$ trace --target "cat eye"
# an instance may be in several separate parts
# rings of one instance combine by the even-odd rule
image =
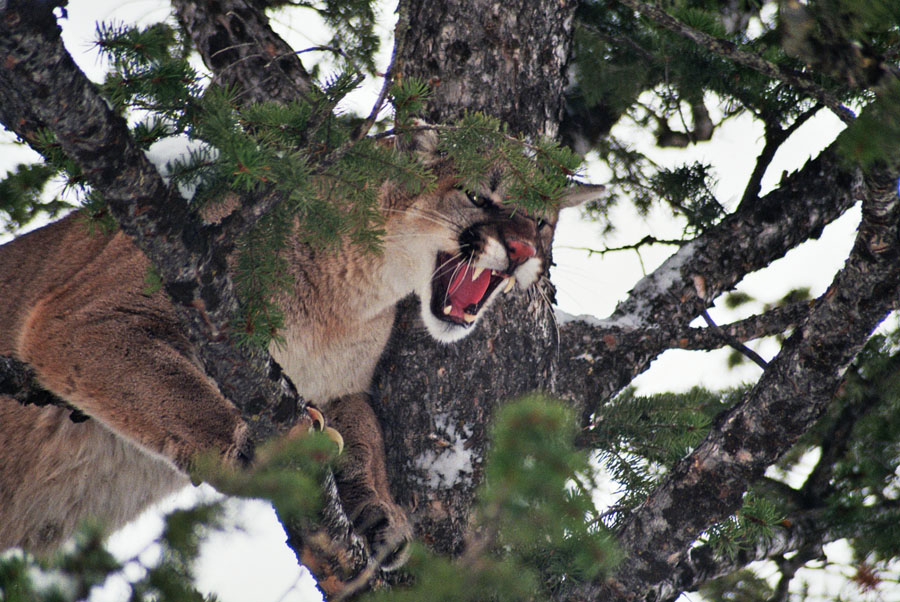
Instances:
[[[482,208],[486,208],[492,206],[492,202],[491,199],[483,195],[473,193],[466,191],[465,193],[468,199],[475,207]]]

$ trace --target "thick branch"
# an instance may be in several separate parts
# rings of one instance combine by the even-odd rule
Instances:
[[[852,121],[855,116],[851,111],[842,105],[828,92],[802,73],[784,69],[764,59],[758,55],[742,50],[731,42],[714,37],[693,28],[675,19],[662,10],[638,0],[618,0],[623,4],[638,12],[658,25],[687,38],[710,51],[774,79],[788,84],[807,95],[817,100],[830,109],[841,119],[846,122]]]
[[[746,275],[767,265],[807,239],[816,237],[826,225],[844,213],[858,198],[863,181],[858,173],[847,168],[833,149],[828,149],[797,172],[785,178],[777,189],[756,202],[743,206],[700,236],[683,246],[656,271],[642,279],[608,319],[596,325],[577,320],[564,324],[560,329],[560,361],[562,373],[556,383],[555,393],[579,402],[586,425],[595,407],[609,399],[649,366],[651,361],[666,349],[680,347],[679,336],[688,330],[688,325],[722,293],[730,289]],[[584,368],[585,357],[594,359],[590,371]]]
[[[289,102],[306,96],[313,87],[310,78],[293,49],[270,28],[268,17],[258,4],[241,0],[223,0],[216,2],[196,2],[185,0],[173,0],[172,5],[179,20],[190,35],[204,62],[215,75],[215,84],[235,91],[240,104],[249,104],[267,101]]]
[[[669,600],[681,593],[673,577],[693,541],[705,528],[737,511],[747,487],[787,450],[818,418],[838,388],[849,365],[875,327],[892,308],[900,290],[900,204],[896,200],[896,172],[871,178],[869,186],[863,192],[863,219],[853,251],[827,292],[819,298],[807,322],[790,337],[755,387],[738,404],[718,417],[716,426],[694,452],[680,462],[648,498],[628,519],[617,537],[628,557],[615,577],[604,584],[592,584],[578,592],[583,598],[601,600]]]

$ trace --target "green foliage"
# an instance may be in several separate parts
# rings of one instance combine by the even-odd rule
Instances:
[[[759,543],[766,543],[772,536],[775,528],[780,525],[784,518],[779,509],[775,504],[765,498],[749,492],[744,498],[742,507],[736,514],[708,529],[705,535],[706,542],[714,547],[719,554],[726,554],[733,558],[743,549],[751,549]]]
[[[616,226],[606,219],[610,208],[623,201],[632,203],[642,215],[661,202],[677,199],[676,212],[687,220],[689,233],[696,233],[717,220],[723,211],[706,186],[695,185],[687,172],[672,175],[609,130],[615,123],[631,123],[646,131],[656,131],[659,143],[667,139],[666,132],[677,132],[686,143],[704,144],[695,138],[695,106],[708,108],[713,127],[740,113],[750,113],[765,125],[768,137],[777,136],[816,104],[801,93],[652,23],[622,5],[599,2],[583,2],[577,12],[574,58],[577,76],[570,89],[567,107],[574,125],[586,124],[593,148],[611,170],[604,199],[588,208],[596,219],[605,220],[607,230]],[[789,72],[800,71],[842,103],[870,102],[871,91],[851,87],[829,72],[810,71],[808,58],[786,52],[782,45],[785,24],[771,17],[766,3],[753,1],[726,3],[703,0],[677,0],[659,5],[681,22],[760,57]],[[863,52],[872,66],[876,56],[895,56],[898,45],[896,3],[888,0],[864,3],[838,0],[809,4],[843,24],[841,36],[866,48]],[[891,142],[900,139],[891,124],[896,120],[896,104],[886,99],[884,113],[873,113],[869,127],[861,124],[858,137],[848,140],[849,152],[857,160],[867,161],[867,155],[895,156]],[[838,31],[836,25],[822,31]]]
[[[581,158],[570,150],[553,141],[543,139],[532,145],[508,135],[499,120],[481,113],[467,113],[452,127],[438,129],[439,139],[438,150],[452,160],[462,186],[472,191],[492,169],[502,169],[509,202],[531,214],[539,215],[554,206],[562,196],[571,176],[581,163]]]
[[[505,406],[498,415],[491,433],[492,446],[485,468],[485,483],[479,499],[479,519],[486,525],[497,525],[499,542],[524,564],[532,563],[578,579],[590,580],[613,567],[617,559],[608,535],[598,520],[591,496],[593,490],[592,473],[587,453],[575,450],[573,444],[577,430],[577,424],[571,411],[563,405],[539,396],[533,396]]]
[[[85,524],[72,545],[46,560],[39,561],[32,556],[13,551],[0,556],[0,602],[72,602],[85,599],[93,587],[101,585],[113,577],[126,580],[131,590],[130,602],[215,602],[215,596],[201,594],[195,587],[194,565],[203,541],[212,532],[226,526],[221,503],[216,502],[168,513],[159,541],[160,552],[156,561],[145,565],[141,559],[144,555],[122,561],[114,559],[104,547],[104,530],[97,524]],[[193,475],[210,481],[221,491],[233,495],[264,498],[272,501],[282,518],[289,521],[308,521],[315,518],[321,506],[320,492],[328,469],[337,452],[336,444],[323,434],[317,433],[305,437],[273,442],[259,449],[253,469],[239,471],[222,466],[220,460],[213,456],[197,458]],[[124,571],[127,564],[137,564],[144,570],[136,580]]]
[[[725,214],[725,210],[715,197],[712,190],[715,185],[710,165],[697,163],[672,169],[661,168],[650,179],[651,184],[676,212],[681,213],[687,220],[687,232],[696,235],[713,225]]]
[[[327,45],[337,52],[351,70],[364,70],[373,76],[376,72],[375,55],[380,45],[380,39],[375,30],[375,12],[377,3],[373,0],[295,0],[286,4],[311,9],[321,16],[331,31],[333,36]],[[314,75],[318,70],[314,67],[312,71]]]
[[[876,101],[866,108],[854,122],[841,135],[838,140],[839,148],[846,159],[867,169],[879,164],[887,163],[896,165],[897,161],[896,157],[900,154],[900,81],[895,80],[883,88]]]
[[[843,407],[863,407],[869,410],[856,422],[847,450],[834,466],[835,479],[831,502],[832,514],[830,518],[853,534],[854,547],[858,558],[864,559],[871,554],[877,561],[900,557],[900,510],[896,503],[900,498],[900,486],[897,481],[897,475],[900,470],[900,357],[897,352],[900,333],[894,332],[889,336],[874,336],[857,360],[858,370],[848,379],[828,418],[838,420]]]
[[[745,569],[711,581],[704,585],[699,592],[705,600],[736,602],[759,602],[771,600],[775,592],[766,580],[755,573],[751,570]]]
[[[405,78],[393,84],[389,94],[389,98],[395,112],[395,122],[401,129],[401,136],[403,136],[402,128],[411,125],[412,118],[422,113],[426,104],[432,93],[430,86],[425,82],[416,78]]]
[[[7,173],[4,179],[0,181],[0,213],[5,214],[1,230],[11,234],[27,225],[39,214],[43,213],[49,218],[57,217],[62,211],[71,208],[69,204],[57,198],[45,202],[42,197],[46,185],[55,172],[51,167],[41,164],[19,164],[14,171]]]
[[[577,425],[573,413],[560,403],[535,395],[509,404],[500,411],[491,433],[492,447],[485,464],[486,480],[477,497],[469,551],[457,560],[436,556],[417,544],[406,567],[411,577],[411,585],[366,595],[363,600],[393,602],[428,600],[454,602],[549,600],[553,588],[573,576],[585,579],[600,578],[614,568],[619,556],[592,503],[593,486],[587,452],[573,448]],[[338,449],[325,434],[274,441],[259,449],[254,466],[243,471],[226,468],[213,456],[197,458],[191,476],[208,481],[225,494],[270,499],[283,521],[303,523],[316,519],[320,509],[322,484]],[[39,590],[34,580],[35,558],[12,554],[0,559],[0,599],[4,602],[68,602],[85,597],[92,587],[123,571],[123,565],[103,549],[100,529],[93,527],[83,532],[72,550],[46,563],[43,569],[62,585]],[[223,524],[220,504],[207,504],[168,514],[160,541],[159,563],[145,567],[145,575],[130,583],[133,602],[173,602],[209,600],[193,588],[193,564],[205,535]]]
[[[754,300],[754,298],[749,294],[745,292],[736,291],[728,293],[724,296],[724,304],[729,309],[734,309]]]
[[[705,437],[715,416],[738,398],[740,391],[716,393],[695,387],[686,393],[670,393],[638,397],[632,389],[626,389],[613,401],[604,405],[595,416],[591,442],[598,452],[602,465],[622,487],[623,495],[608,516],[608,520],[614,525],[624,518],[630,510],[643,501],[662,476],[679,460],[686,455]]]
[[[253,466],[247,469],[237,470],[223,466],[216,456],[198,457],[191,472],[193,479],[211,482],[220,492],[235,496],[267,499],[272,502],[282,520],[304,522],[315,519],[322,505],[321,494],[325,478],[338,452],[336,445],[326,434],[316,432],[300,437],[278,439],[268,442],[257,450]]]
[[[421,547],[416,548],[406,568],[414,578],[412,587],[368,595],[364,600],[391,602],[430,600],[460,602],[547,600],[553,588],[569,578],[589,579],[597,578],[613,569],[620,558],[611,538],[599,520],[591,498],[593,487],[587,453],[573,448],[576,424],[572,411],[559,403],[540,396],[531,396],[508,404],[502,408],[491,431],[492,446],[485,463],[485,481],[478,493],[470,549],[457,561],[437,557]]]
[[[103,585],[111,577],[125,577],[125,564],[113,558],[103,545],[103,530],[97,525],[85,525],[75,539],[73,546],[39,563],[34,557],[15,551],[0,557],[0,600],[7,602],[73,602],[86,599],[94,587]],[[215,602],[215,597],[202,595],[194,588],[192,566],[198,552],[198,545],[202,537],[216,524],[220,509],[217,503],[173,512],[166,519],[165,528],[158,542],[161,549],[159,563],[145,568],[143,576],[129,583],[132,602]],[[140,562],[134,558],[129,562]]]
[[[137,139],[144,145],[168,135],[183,132],[193,117],[193,109],[201,92],[201,78],[188,62],[189,45],[180,31],[164,23],[157,23],[141,29],[118,24],[101,24],[97,26],[97,47],[110,61],[112,69],[99,89],[117,111],[124,112],[128,109],[142,109],[153,112],[153,120],[141,126]]]

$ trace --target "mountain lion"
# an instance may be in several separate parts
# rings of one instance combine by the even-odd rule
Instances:
[[[68,408],[25,406],[0,395],[0,549],[15,546],[45,552],[66,539],[84,517],[99,516],[110,529],[121,526],[154,501],[188,483],[185,469],[195,454],[212,448],[231,460],[246,442],[246,426],[237,410],[205,374],[164,292],[145,293],[148,260],[123,233],[88,233],[83,217],[72,215],[0,247],[0,355],[13,356],[31,366],[43,386],[91,418],[75,423]],[[428,153],[439,182],[433,192],[412,197],[386,182],[380,190],[379,207],[385,219],[382,253],[368,254],[347,242],[335,253],[316,251],[297,241],[284,250],[293,284],[278,300],[285,313],[284,344],[270,350],[307,400],[320,406],[347,443],[335,476],[346,512],[373,549],[405,543],[412,533],[405,514],[391,499],[385,470],[382,436],[365,394],[393,323],[396,303],[413,292],[419,297],[423,322],[434,339],[450,343],[467,335],[490,303],[502,292],[530,287],[545,270],[556,214],[532,217],[505,204],[502,172],[489,173],[480,187],[468,192],[460,188],[447,161],[433,154],[434,133],[417,136],[418,153]],[[580,203],[592,192],[572,191],[562,205]]]

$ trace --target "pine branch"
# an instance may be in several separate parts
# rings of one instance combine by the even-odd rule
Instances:
[[[175,0],[171,3],[178,19],[190,36],[208,68],[215,74],[214,82],[223,88],[234,91],[239,102],[244,105],[268,101],[286,103],[299,98],[307,98],[314,87],[310,77],[292,48],[272,30],[262,7],[255,3],[242,0],[225,0],[218,2]]]
[[[874,175],[859,193],[863,199],[863,217],[851,256],[830,287],[818,300],[804,326],[790,337],[755,387],[739,403],[718,418],[716,427],[690,455],[681,461],[625,523],[617,538],[627,556],[614,580],[579,588],[577,594],[588,600],[651,599],[666,600],[675,598],[681,591],[672,571],[688,553],[691,544],[703,530],[737,511],[750,484],[787,450],[820,416],[843,380],[844,372],[877,324],[890,312],[900,291],[900,203],[896,203],[895,169]]]
[[[820,503],[833,489],[832,482],[836,463],[848,450],[854,430],[858,422],[880,403],[884,400],[877,387],[892,377],[900,367],[900,356],[894,355],[885,368],[867,379],[860,374],[856,365],[851,369],[847,379],[865,390],[861,400],[846,404],[825,433],[821,436],[820,443],[821,452],[818,460],[801,488],[800,493],[808,505]]]
[[[673,577],[679,590],[683,592],[695,591],[711,580],[733,573],[756,561],[779,559],[785,555],[808,549],[816,549],[823,545],[840,539],[846,535],[842,530],[832,528],[825,520],[825,515],[823,509],[814,509],[792,514],[784,519],[781,525],[772,532],[771,537],[759,540],[753,546],[740,549],[733,555],[723,554],[715,549],[713,545],[705,544],[692,548],[687,556],[673,570]]]
[[[651,21],[662,27],[689,39],[710,51],[736,63],[757,71],[771,78],[788,84],[820,102],[834,112],[842,121],[849,123],[855,118],[854,114],[840,103],[832,94],[822,88],[804,74],[791,70],[784,69],[753,53],[740,49],[734,43],[711,36],[682,23],[657,7],[645,3],[640,0],[618,0],[623,4],[638,12]]]
[[[825,508],[817,507],[809,510],[802,510],[787,516],[768,538],[759,540],[751,547],[741,549],[733,556],[717,552],[712,545],[705,544],[692,548],[685,558],[673,569],[673,579],[679,592],[696,591],[711,580],[734,573],[754,562],[765,560],[781,560],[784,556],[797,553],[798,565],[795,569],[819,556],[815,553],[824,545],[853,535],[843,528],[828,521]],[[877,523],[895,516],[900,504],[895,501],[887,501],[870,506],[867,510],[872,521]]]

